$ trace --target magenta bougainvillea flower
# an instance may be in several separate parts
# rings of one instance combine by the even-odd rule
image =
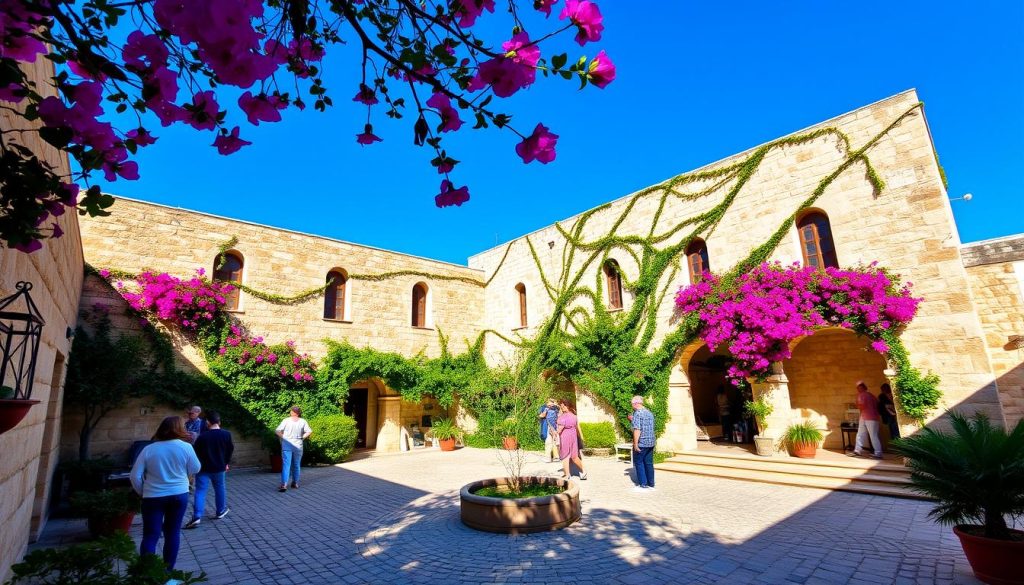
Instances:
[[[550,16],[552,10],[552,6],[558,1],[556,0],[534,0],[534,8],[539,11],[544,13],[546,16]]]
[[[589,66],[589,79],[592,84],[602,89],[612,82],[615,78],[616,74],[616,69],[614,63],[609,59],[604,50],[601,50],[591,62]]]
[[[435,203],[437,207],[460,206],[470,199],[468,187],[464,186],[456,189],[449,180],[446,179],[441,182],[441,192],[435,198]]]
[[[191,279],[184,280],[165,273],[156,273],[145,271],[138,275],[133,286],[129,288],[124,282],[117,282],[116,288],[132,308],[141,313],[150,314],[160,320],[174,324],[186,330],[193,330],[205,323],[210,323],[225,304],[225,296],[235,289],[231,284],[207,280],[199,273]]]
[[[211,130],[216,128],[218,119],[219,108],[213,91],[205,91],[196,93],[193,97],[191,106],[186,106],[187,116],[185,121],[197,130]]]
[[[229,134],[223,134],[218,135],[213,144],[217,149],[219,154],[224,155],[229,155],[237,151],[243,147],[253,143],[239,138],[240,127],[235,126]]]
[[[900,286],[883,270],[873,264],[865,268],[849,269],[828,268],[824,271],[797,265],[785,267],[778,263],[764,263],[737,278],[728,289],[717,276],[709,274],[699,283],[680,289],[676,296],[676,307],[684,313],[697,313],[703,325],[700,336],[712,351],[721,346],[727,347],[734,360],[727,373],[735,382],[750,377],[762,377],[770,373],[771,363],[791,358],[790,343],[822,327],[840,327],[849,329],[872,340],[871,348],[884,355],[890,349],[881,338],[887,331],[904,326],[913,319],[921,299],[911,296],[910,283]]]
[[[537,160],[543,164],[547,164],[555,159],[556,155],[555,149],[558,137],[558,135],[551,133],[547,127],[539,123],[532,134],[516,145],[515,151],[523,160],[525,164]]]
[[[239,106],[247,116],[249,122],[254,125],[259,125],[259,121],[272,122],[279,122],[282,118],[280,111],[284,106],[283,102],[276,96],[268,96],[265,94],[254,96],[251,92],[247,91],[241,95],[237,102]]]
[[[380,142],[383,140],[372,133],[372,125],[368,124],[365,127],[364,132],[356,135],[357,142],[362,145],[370,145],[376,142]]]
[[[458,25],[463,28],[472,27],[475,23],[476,19],[486,10],[493,13],[495,9],[495,4],[494,0],[456,0],[455,4],[459,7],[458,10],[459,14]]]
[[[435,93],[426,101],[426,105],[438,111],[441,121],[438,127],[438,132],[458,131],[462,125],[462,121],[459,116],[458,110],[452,107],[450,98],[444,94],[440,93]]]
[[[579,28],[575,39],[582,46],[589,42],[600,40],[604,28],[603,23],[603,18],[597,5],[587,0],[567,0],[565,5],[559,17],[562,21],[567,18]]]
[[[126,132],[126,137],[134,141],[137,146],[142,147],[154,144],[158,139],[145,129],[140,127],[139,129]]]
[[[352,101],[359,102],[368,105],[374,105],[380,102],[379,101],[374,91],[365,84],[360,83],[359,90],[354,96]]]

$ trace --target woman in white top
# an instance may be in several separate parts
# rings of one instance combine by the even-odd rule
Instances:
[[[181,524],[189,501],[189,476],[200,472],[200,463],[190,442],[191,435],[185,430],[181,416],[173,416],[164,418],[153,437],[154,442],[141,451],[132,468],[131,481],[134,489],[142,496],[143,538],[140,547],[140,554],[155,554],[157,543],[162,533],[164,538],[163,559],[170,569],[174,568],[179,549]]]
[[[288,489],[289,473],[291,476],[291,487],[296,490],[299,486],[300,467],[303,450],[303,440],[309,437],[312,433],[311,428],[306,420],[301,417],[301,409],[297,405],[290,408],[290,416],[282,421],[275,431],[281,441],[282,457],[282,466],[280,492],[284,492]]]

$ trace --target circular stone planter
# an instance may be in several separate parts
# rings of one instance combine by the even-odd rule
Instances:
[[[481,488],[509,485],[509,478],[501,478],[482,480],[465,485],[460,492],[461,521],[467,526],[482,531],[511,534],[521,534],[562,529],[579,520],[581,513],[579,497],[579,486],[565,479],[542,477],[523,477],[524,482],[561,486],[565,491],[555,495],[513,499],[482,496],[471,493]]]

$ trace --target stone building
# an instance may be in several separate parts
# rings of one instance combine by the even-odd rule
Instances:
[[[654,347],[678,326],[672,296],[703,270],[724,273],[768,241],[771,261],[850,267],[878,262],[914,285],[914,294],[924,298],[915,319],[901,336],[915,367],[941,375],[942,402],[934,417],[953,407],[1013,424],[1024,414],[1024,236],[961,245],[923,111],[914,91],[908,91],[601,206],[476,255],[461,266],[207,214],[120,198],[111,216],[84,219],[80,246],[74,216],[64,216],[66,237],[33,257],[3,251],[0,293],[8,293],[16,280],[39,281],[40,306],[49,311],[35,395],[45,401],[17,428],[1,436],[0,500],[0,578],[46,516],[46,501],[58,443],[66,456],[75,451],[77,418],[70,413],[59,428],[63,371],[70,343],[63,333],[75,325],[77,308],[122,301],[99,277],[81,278],[83,259],[94,267],[137,272],[147,268],[186,277],[199,269],[263,292],[289,297],[335,280],[327,294],[288,304],[269,302],[243,290],[232,303],[237,318],[273,343],[292,339],[301,350],[322,357],[325,338],[407,355],[441,353],[440,332],[459,344],[489,330],[484,351],[492,364],[513,348],[505,339],[534,339],[562,299],[573,299],[562,310],[581,319],[593,314],[595,302],[605,303],[613,319],[639,318],[651,326],[647,347]],[[776,406],[769,426],[778,432],[793,420],[810,419],[827,431],[825,447],[840,447],[839,425],[853,400],[855,381],[864,380],[874,391],[893,374],[884,357],[847,329],[824,329],[794,343],[792,358],[774,366],[772,377],[752,389]],[[716,420],[714,391],[722,383],[729,356],[697,342],[678,350],[671,367],[667,424],[658,448],[683,452],[697,448],[698,426],[710,428]],[[387,452],[407,447],[411,425],[447,413],[432,399],[410,404],[379,380],[356,382],[349,406],[364,429],[361,446]],[[169,407],[144,399],[124,406],[95,431],[93,453],[125,457],[132,440],[147,437]],[[582,385],[575,387],[577,406],[583,421],[611,420],[611,409]],[[201,370],[206,366],[196,349],[177,344],[180,363]],[[657,295],[645,300],[634,297],[635,282],[656,277]],[[263,456],[257,443],[240,450],[241,463],[257,463]],[[652,267],[651,257],[674,246],[680,249],[663,265]],[[116,324],[121,330],[134,327],[127,319]]]

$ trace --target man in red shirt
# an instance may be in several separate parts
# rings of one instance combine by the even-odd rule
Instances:
[[[874,459],[882,459],[882,446],[880,438],[880,416],[878,410],[877,398],[869,392],[866,384],[862,381],[858,381],[856,403],[860,412],[854,452],[848,455],[856,457],[862,455],[865,436],[870,436],[870,443],[874,450]]]

